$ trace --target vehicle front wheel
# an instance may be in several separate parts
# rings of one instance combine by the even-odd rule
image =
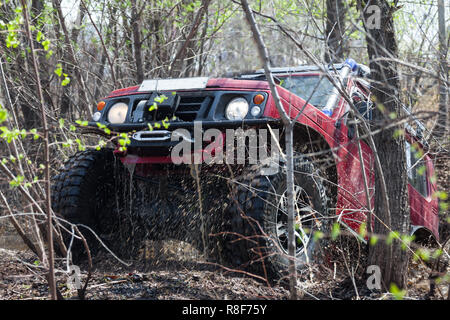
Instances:
[[[89,150],[76,153],[66,162],[59,174],[52,179],[52,207],[56,214],[71,223],[76,224],[87,240],[90,250],[94,253],[102,246],[93,232],[110,248],[119,255],[123,253],[132,254],[133,248],[140,248],[136,242],[141,238],[137,235],[139,228],[132,228],[138,224],[133,222],[137,217],[132,216],[131,211],[130,189],[134,181],[130,179],[130,174],[120,161],[115,158],[112,149],[104,149],[100,150]],[[65,231],[63,236],[65,240],[65,246],[70,247],[74,262],[86,258],[83,243]],[[71,227],[66,224],[62,224],[70,231]]]
[[[246,169],[234,184],[226,219],[230,221],[226,245],[227,259],[231,264],[272,279],[279,279],[287,275],[289,261],[288,250],[286,165],[282,164],[277,174],[269,175],[261,175],[261,167],[256,166]],[[327,197],[323,183],[323,179],[315,168],[311,160],[300,154],[296,154],[294,162],[294,194],[296,212],[295,225],[296,257],[298,270],[304,270],[308,264],[318,260],[320,248],[326,241],[319,244],[319,237],[315,236],[317,230],[323,233],[329,232],[330,220],[327,216]]]

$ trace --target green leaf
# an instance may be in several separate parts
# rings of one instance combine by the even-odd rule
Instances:
[[[436,184],[437,179],[436,174],[433,173],[430,177],[430,182],[434,184],[435,182]]]
[[[391,231],[388,235],[388,236],[386,240],[386,244],[390,245],[392,243],[393,239],[400,239],[399,234],[397,231]]]
[[[79,120],[74,121],[81,126],[86,126],[88,125],[88,121],[84,120],[86,121]]]
[[[20,175],[17,176],[9,183],[12,188],[20,186],[20,184],[24,181],[24,177]]]
[[[1,123],[7,120],[8,116],[8,114],[6,110],[1,108],[1,105],[0,108],[0,123]]]
[[[423,166],[421,166],[417,169],[417,173],[422,176],[425,172],[426,168],[426,167],[422,165]]]
[[[155,98],[154,97],[154,101],[159,102],[157,103],[161,103],[168,99],[168,97],[164,95],[161,95],[159,96]]]
[[[390,289],[391,294],[395,297],[396,300],[402,300],[406,294],[406,290],[401,290],[393,283],[392,282]]]
[[[71,80],[69,79],[71,78],[66,76],[62,82],[61,83],[62,86],[67,86],[70,82]]]
[[[69,147],[73,144],[73,140],[72,139],[68,139],[67,141],[62,143],[62,146],[65,148]]]
[[[338,223],[334,223],[332,227],[331,236],[331,237],[333,241],[339,236],[340,232],[340,224]]]
[[[62,66],[59,62],[57,65],[57,67],[54,71],[55,74],[59,76],[57,77],[61,77],[62,75]]]
[[[78,145],[78,150],[81,151],[85,151],[86,149],[86,148],[83,144],[80,139],[76,139],[75,141]]]
[[[43,35],[41,31],[39,31],[37,32],[36,41],[39,42],[40,42],[42,38]]]
[[[46,54],[46,59],[48,60],[53,54],[53,50],[48,50]]]
[[[369,244],[372,246],[376,245],[376,244],[378,241],[378,237],[375,235],[371,236],[370,239]]]
[[[17,38],[16,35],[18,35],[14,32],[9,32],[7,36],[5,42],[6,40],[6,45],[8,48],[13,47],[11,48],[16,48],[20,43]]]
[[[428,261],[430,257],[430,251],[428,249],[424,248],[421,248],[417,249],[414,256],[414,260],[417,260],[419,258],[425,261]]]
[[[169,121],[167,117],[163,120],[162,121],[162,125],[165,126],[163,127],[167,129],[168,128],[170,124],[167,122]]]
[[[403,129],[396,129],[394,132],[393,137],[396,139],[400,137],[404,136],[405,132]]]
[[[377,104],[377,108],[383,113],[384,113],[386,109],[383,104]]]
[[[433,195],[433,197],[438,198],[443,201],[447,200],[448,198],[448,196],[446,192],[444,191],[436,191]]]
[[[324,233],[320,231],[315,231],[313,235],[313,239],[316,243],[316,241],[323,238],[324,237]]]
[[[401,246],[402,250],[406,250],[407,248],[410,244],[415,239],[415,235],[410,235],[412,236],[407,235],[403,235],[402,237],[402,241]]]
[[[435,250],[432,255],[432,258],[435,259],[439,258],[443,253],[443,250],[439,248]]]
[[[366,223],[362,223],[359,228],[359,235],[363,238],[365,238],[367,234],[367,227]]]
[[[49,50],[50,42],[48,39],[46,40],[45,40],[41,43],[44,48],[45,51],[48,51]]]

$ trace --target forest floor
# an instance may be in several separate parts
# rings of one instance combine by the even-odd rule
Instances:
[[[201,259],[196,252],[185,250],[180,254],[180,243],[162,244],[164,252],[158,263],[150,263],[148,258],[140,257],[126,266],[106,254],[95,257],[92,276],[87,289],[85,298],[91,300],[138,300],[142,299],[155,300],[233,300],[266,299],[283,300],[289,297],[288,290],[281,285],[268,285],[256,279],[236,273],[231,273]],[[334,264],[334,268],[313,273],[312,277],[301,278],[299,282],[299,292],[301,299],[333,299],[356,300],[395,299],[391,294],[368,290],[366,283],[367,275],[361,267],[361,262],[347,260],[347,267],[344,263]],[[48,286],[42,270],[31,252],[24,250],[16,250],[0,249],[0,299],[48,299]],[[439,284],[433,295],[430,295],[430,280],[431,268],[412,260],[410,266],[407,299],[447,299],[449,283]],[[67,287],[68,275],[63,271],[67,268],[62,261],[57,261],[57,286],[65,299],[78,299],[77,291]],[[87,266],[81,266],[81,282],[86,279]],[[347,268],[357,270],[354,277],[348,276]]]
[[[269,285],[250,276],[228,271],[204,260],[198,252],[185,243],[166,241],[167,242],[147,243],[146,250],[142,252],[126,265],[119,262],[108,254],[102,254],[95,257],[93,263],[94,267],[86,292],[85,299],[124,300],[147,299],[153,300],[182,299],[214,299],[227,300],[270,299],[288,299],[290,293],[284,286],[275,284]],[[365,249],[345,238],[336,249],[337,254],[327,267],[321,266],[298,280],[300,299],[343,299],[348,300],[365,299],[395,299],[391,294],[368,290],[366,283],[368,276],[365,269],[364,253]],[[12,236],[12,232],[0,229],[0,234],[7,235],[0,238],[0,299],[48,299],[48,286],[42,268],[33,254],[25,249],[19,238]],[[407,293],[404,299],[448,299],[450,283],[444,282],[436,285],[435,290],[431,290],[434,275],[429,265],[412,259],[409,268]],[[59,290],[65,299],[78,299],[77,291],[67,287],[68,274],[66,273],[67,267],[63,262],[58,260],[56,266],[58,271],[56,275]],[[439,190],[450,191],[450,174],[449,155],[437,160]],[[449,224],[441,223],[441,240],[448,238],[450,233]],[[85,281],[87,274],[87,265],[81,265],[81,281]],[[450,268],[448,264],[445,271],[450,276]],[[447,217],[441,217],[443,223]]]

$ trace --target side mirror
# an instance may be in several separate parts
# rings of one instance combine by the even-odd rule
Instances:
[[[356,104],[355,105],[361,115],[367,120],[372,120],[372,103],[369,103],[365,101],[361,101]]]
[[[355,129],[355,124],[353,121],[349,121],[348,123],[347,121],[347,128],[348,130],[347,134],[348,138],[352,139],[354,137]],[[353,111],[350,110],[346,112],[336,121],[335,126],[338,129],[342,128],[341,127],[342,121],[348,116],[352,117],[353,115]]]

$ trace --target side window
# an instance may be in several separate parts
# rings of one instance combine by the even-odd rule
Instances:
[[[425,197],[429,196],[428,195],[428,183],[427,179],[426,166],[425,162],[423,158],[423,154],[412,145],[408,142],[406,142],[406,157],[408,176],[408,180],[411,185],[421,194]]]

